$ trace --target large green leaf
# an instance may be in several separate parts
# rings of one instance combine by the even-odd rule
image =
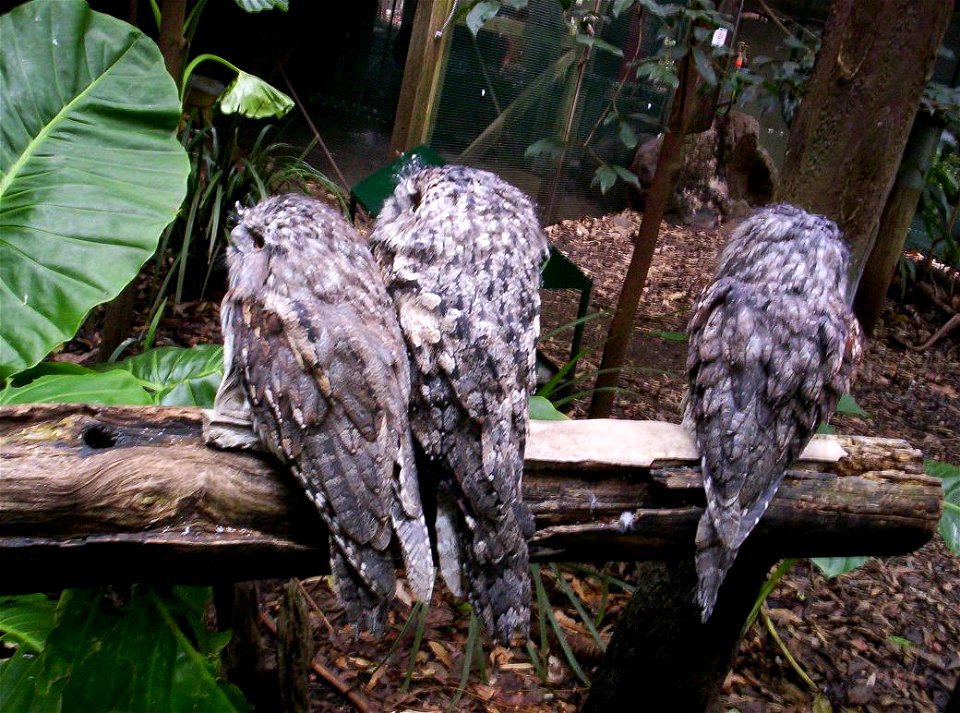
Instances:
[[[284,12],[288,10],[289,4],[289,0],[235,0],[236,4],[247,12],[254,13],[272,9],[278,9]]]
[[[47,637],[53,627],[56,602],[41,594],[27,594],[0,598],[0,642],[21,646],[37,654],[43,650]]]
[[[466,17],[465,21],[472,34],[476,36],[485,23],[497,15],[501,6],[499,0],[481,0],[473,5]]]
[[[123,369],[113,369],[102,373],[92,372],[80,374],[53,374],[40,377],[26,385],[19,387],[10,386],[0,391],[0,406],[5,405],[36,403],[95,403],[107,405],[152,405],[154,401],[141,384],[133,375]]]
[[[64,403],[96,403],[108,405],[147,405],[151,404],[211,407],[223,374],[223,348],[219,345],[199,345],[191,348],[165,347],[153,349],[118,363],[97,364],[92,368],[61,362],[44,362],[17,375],[6,388],[0,390],[0,405],[59,402]]]
[[[164,347],[153,349],[120,362],[116,367],[128,371],[141,382],[144,387],[154,393],[154,403],[165,405],[180,405],[212,408],[215,394],[223,375],[223,349],[221,345],[197,345],[192,348]]]
[[[37,695],[34,683],[41,659],[24,647],[18,647],[11,657],[0,661],[0,713],[59,713],[59,697]]]
[[[221,111],[227,114],[238,113],[249,118],[283,117],[293,108],[294,102],[290,97],[258,77],[238,70],[237,76],[226,89],[219,99]]]
[[[553,403],[543,396],[537,395],[529,396],[528,406],[530,419],[535,420],[569,420],[569,417],[557,410]]]
[[[91,10],[83,0],[33,0],[0,17],[0,211],[0,380],[35,364],[59,343],[71,337],[90,308],[119,294],[153,252],[162,229],[174,218],[184,196],[189,168],[187,156],[174,134],[181,113],[176,88],[154,43],[131,25]]]
[[[870,557],[858,556],[853,556],[849,557],[815,558],[811,560],[826,578],[833,578],[854,570],[869,561]]]
[[[960,467],[947,463],[930,460],[924,462],[927,474],[943,479],[944,508],[939,527],[939,531],[948,547],[956,554],[960,554]]]
[[[55,703],[63,713],[94,713],[98,711],[149,711],[157,713],[188,711],[230,712],[249,709],[238,690],[219,678],[219,654],[230,635],[207,632],[204,625],[205,609],[210,593],[209,588],[175,587],[165,596],[150,587],[136,585],[122,601],[104,597],[102,590],[68,590],[62,594],[55,626],[28,682],[17,681],[23,688],[34,682],[30,707],[20,709],[21,713],[52,708]]]

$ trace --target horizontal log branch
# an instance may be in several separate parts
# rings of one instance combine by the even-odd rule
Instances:
[[[0,553],[3,589],[49,587],[121,580],[199,582],[310,575],[327,571],[326,532],[318,515],[283,468],[263,454],[217,450],[204,445],[199,409],[102,407],[87,405],[31,405],[0,408]],[[696,449],[688,433],[678,426],[661,422],[571,421],[532,423],[523,492],[538,522],[530,553],[537,560],[596,561],[669,558],[692,555],[694,533],[704,505]],[[749,544],[774,556],[897,555],[920,547],[936,530],[943,501],[939,481],[923,474],[921,453],[902,440],[843,436],[817,438],[793,467]]]

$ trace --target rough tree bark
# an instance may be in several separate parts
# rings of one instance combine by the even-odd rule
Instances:
[[[853,251],[852,284],[856,286],[874,244],[881,215],[895,177],[917,108],[954,6],[950,0],[837,0],[833,1],[812,77],[790,133],[778,198],[837,220]]]
[[[652,709],[697,710],[713,696],[724,678],[745,614],[770,562],[785,556],[833,556],[907,553],[927,542],[936,530],[942,508],[941,481],[923,474],[922,454],[901,440],[858,437],[816,437],[792,468],[723,587],[713,619],[701,626],[694,600],[694,534],[704,505],[698,454],[690,433],[675,423],[602,421],[533,422],[525,456],[524,498],[537,520],[530,546],[532,560],[601,561],[652,559],[666,562],[650,566],[617,633],[591,692],[591,710],[633,710],[639,695]],[[88,405],[0,406],[0,555],[3,565],[0,593],[22,587],[31,591],[104,581],[220,582],[251,578],[315,574],[326,569],[328,550],[320,517],[282,468],[264,455],[217,451],[204,445],[198,409],[101,407]],[[219,588],[218,608],[233,610],[231,625],[255,639],[256,600],[251,588]],[[234,676],[261,681],[266,692],[274,679],[249,653],[257,647],[239,645],[227,659]],[[295,667],[306,655],[298,649],[287,660]],[[245,606],[228,607],[233,595],[247,601]]]
[[[618,621],[602,665],[594,679],[582,713],[637,710],[698,712],[712,709],[731,664],[744,623],[774,560],[768,557],[751,555],[748,543],[726,578],[713,614],[706,624],[701,623],[699,608],[695,601],[697,578],[693,557],[683,560],[639,564],[638,588]]]
[[[4,563],[0,591],[22,586],[32,590],[118,581],[214,582],[311,575],[324,571],[329,552],[322,520],[291,478],[267,457],[205,448],[198,409],[101,407],[85,405],[0,406],[0,557]],[[537,530],[529,546],[534,560],[597,561],[679,558],[692,560],[694,536],[704,501],[696,448],[690,433],[675,423],[623,421],[533,422],[527,448],[523,494],[536,519]],[[901,440],[854,437],[817,437],[790,471],[754,537],[772,557],[905,553],[924,544],[936,530],[943,499],[939,481],[923,474],[922,454]]]

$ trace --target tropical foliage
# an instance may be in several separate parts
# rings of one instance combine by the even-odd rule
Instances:
[[[0,18],[0,73],[2,77],[0,179],[0,363],[0,380],[35,364],[60,343],[72,337],[90,308],[117,295],[155,251],[161,230],[174,218],[183,199],[189,168],[187,158],[174,133],[181,113],[175,84],[166,72],[157,46],[140,31],[114,18],[94,12],[81,0],[35,1],[19,6]]]

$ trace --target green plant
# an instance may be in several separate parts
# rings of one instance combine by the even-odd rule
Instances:
[[[960,468],[956,465],[929,460],[925,464],[925,470],[927,474],[941,479],[944,493],[944,507],[939,526],[939,532],[949,549],[960,556]]]
[[[235,711],[249,709],[241,694],[219,677],[219,653],[229,638],[229,633],[209,633],[205,627],[205,609],[210,596],[209,588],[173,588],[166,591],[136,584],[117,601],[116,591],[108,597],[103,589],[65,591],[57,604],[42,594],[0,599],[0,641],[14,647],[14,656],[0,662],[0,712],[127,710],[188,710]],[[115,364],[98,365],[95,370],[71,364],[46,362],[18,375],[0,394],[0,405],[48,401],[117,404],[152,404],[210,406],[222,375],[222,346],[204,345],[190,349],[158,348]]]
[[[223,115],[235,115],[235,120],[218,127],[207,113],[189,111],[185,104],[180,137],[190,157],[191,170],[186,201],[175,222],[165,231],[155,256],[150,315],[155,315],[168,294],[173,277],[173,300],[175,304],[183,301],[185,288],[189,288],[194,296],[203,297],[213,268],[229,237],[229,214],[238,206],[251,205],[281,187],[293,187],[304,191],[316,185],[334,195],[346,212],[346,198],[336,185],[304,160],[312,145],[297,155],[289,145],[269,139],[276,129],[271,125],[263,126],[250,145],[243,144],[247,133],[244,119],[282,118],[295,106],[291,98],[259,78],[244,71],[216,54],[201,54],[191,60],[184,70],[180,92],[183,104],[191,76],[199,65],[209,61],[226,67],[237,75],[216,99],[215,104]],[[196,5],[185,23],[184,36],[189,44],[207,0]],[[286,4],[275,0],[262,0],[237,3],[251,13],[270,7],[286,8]]]
[[[68,363],[44,362],[29,370],[18,374],[0,393],[0,405],[53,402],[66,403],[99,403],[109,405],[174,405],[212,407],[213,399],[223,375],[222,345],[199,345],[192,348],[165,347],[153,349],[116,363],[100,364],[90,368]]]
[[[98,589],[64,591],[57,603],[40,594],[0,599],[0,641],[15,648],[13,656],[0,662],[0,713],[56,710],[86,712],[101,710],[182,710],[241,711],[249,708],[238,690],[219,678],[220,653],[230,634],[207,632],[205,612],[211,589],[178,587],[163,590],[137,584],[120,596]],[[117,363],[100,365],[93,369],[65,363],[45,362],[16,376],[0,393],[0,405],[43,402],[74,402],[116,404],[211,406],[222,375],[222,346],[203,345],[189,349],[161,347]]]
[[[230,70],[236,76],[214,101],[222,114],[255,119],[284,116],[294,105],[292,99],[261,79],[242,70],[224,58],[211,54],[200,54],[192,59],[181,74],[179,60],[169,62],[169,66],[179,84],[180,103],[182,112],[180,138],[190,155],[191,168],[188,193],[175,222],[166,228],[155,255],[147,318],[149,335],[172,288],[175,305],[183,300],[185,289],[194,297],[203,295],[218,253],[225,241],[229,212],[238,204],[246,204],[265,195],[272,158],[281,145],[262,143],[266,133],[262,131],[250,151],[243,150],[238,139],[239,121],[226,128],[215,128],[210,112],[192,110],[184,104],[190,80],[199,65],[212,62]],[[186,57],[208,2],[201,0],[193,3],[181,27],[164,29],[160,6],[156,0],[150,0],[160,36],[172,34],[179,38]],[[105,329],[102,349],[112,350],[111,360],[139,339],[130,337],[122,341],[122,334]],[[107,318],[125,324],[133,324],[133,298],[108,306]],[[237,5],[248,12],[288,8],[288,0],[236,0]],[[144,345],[147,349],[151,340],[144,335]]]
[[[621,108],[619,101],[627,86],[634,90],[644,82],[651,86],[675,90],[681,85],[678,69],[684,59],[690,58],[705,87],[710,88],[718,84],[718,73],[731,50],[724,45],[713,45],[711,39],[719,28],[732,29],[730,18],[717,10],[713,0],[692,0],[687,3],[661,3],[656,0],[619,0],[602,5],[604,14],[598,15],[591,7],[567,2],[560,2],[566,22],[576,43],[582,48],[581,67],[586,60],[588,50],[596,49],[623,57],[623,51],[597,37],[597,28],[609,19],[617,17],[638,4],[660,21],[657,36],[661,43],[655,55],[630,61],[634,74],[627,73],[612,89],[609,102],[602,108],[580,148],[598,164],[592,182],[605,194],[620,180],[639,188],[639,178],[625,166],[605,162],[591,147],[603,129],[615,132],[617,139],[626,149],[633,150],[639,142],[639,131],[652,128],[660,129],[660,122],[643,113],[633,113]],[[569,148],[570,140],[568,131],[565,136],[546,137],[531,144],[525,151],[525,157],[547,156],[560,160]]]
[[[540,645],[538,649],[529,641],[527,647],[538,671],[545,670],[549,652],[549,643],[548,632],[552,630],[567,662],[571,669],[584,685],[589,686],[590,680],[580,665],[569,644],[561,626],[557,620],[545,588],[539,565],[533,563],[530,567],[531,576],[534,589],[537,615],[540,634]]]
[[[310,166],[286,144],[269,140],[275,129],[270,125],[263,126],[251,144],[244,147],[242,120],[232,121],[225,130],[202,122],[198,125],[188,119],[180,133],[190,159],[191,170],[183,209],[163,233],[154,260],[150,314],[155,314],[164,300],[171,295],[175,304],[182,301],[186,290],[193,296],[203,296],[212,271],[228,240],[230,228],[229,215],[238,205],[249,206],[265,198],[280,187],[291,187],[306,190],[310,184],[317,184],[330,191],[345,205],[344,197],[329,180]]]
[[[750,65],[729,74],[726,80],[726,86],[731,96],[731,106],[738,101],[742,104],[755,100],[762,112],[779,111],[785,123],[789,126],[793,122],[811,76],[820,44],[819,37],[808,32],[806,42],[791,34],[784,39],[784,47],[790,52],[787,60],[760,56],[754,58]]]
[[[166,591],[140,584],[126,589],[77,589],[64,591],[56,602],[40,593],[0,599],[0,639],[15,649],[12,656],[0,662],[0,711],[14,713],[55,710],[82,713],[104,710],[141,711],[176,711],[195,710],[231,712],[250,710],[240,691],[219,677],[220,653],[230,638],[229,632],[209,632],[206,627],[206,609],[212,593],[209,587],[173,587]]]
[[[189,165],[175,132],[181,114],[176,89],[153,42],[120,21],[92,12],[81,0],[35,0],[0,18],[0,34],[23,41],[5,41],[2,46],[3,178],[0,184],[2,310],[0,376],[7,378],[0,404],[76,401],[113,404],[186,404],[209,407],[222,375],[222,347],[160,348],[123,361],[89,368],[66,363],[35,363],[60,341],[71,336],[89,307],[119,292],[155,248],[160,230],[172,219],[182,199]],[[172,588],[167,592],[139,585],[105,598],[103,590],[68,590],[56,604],[40,594],[0,600],[0,637],[15,653],[0,663],[0,711],[70,710],[243,710],[248,707],[234,687],[218,679],[219,652],[230,635],[207,633],[204,620],[209,588]],[[39,73],[23,76],[20,65],[33,67]],[[86,65],[73,63],[77,54],[86,55]]]
[[[955,270],[960,270],[960,242],[954,234],[960,214],[960,154],[955,143],[944,143],[927,175],[927,179],[919,202],[918,209],[925,231],[921,234],[910,231],[905,247],[918,250],[924,254],[927,264],[935,259]]]
[[[0,165],[0,380],[35,364],[57,345],[73,336],[90,308],[117,295],[155,250],[161,230],[172,220],[183,197],[189,167],[186,156],[174,133],[181,114],[176,89],[153,42],[135,28],[111,17],[94,12],[81,0],[33,0],[0,17],[0,77],[0,125],[3,138]]]

